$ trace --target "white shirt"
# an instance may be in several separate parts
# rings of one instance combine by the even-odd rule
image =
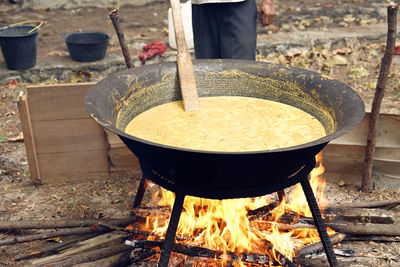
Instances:
[[[191,0],[192,2],[192,4],[200,4],[217,3],[226,3],[241,2],[246,0]]]

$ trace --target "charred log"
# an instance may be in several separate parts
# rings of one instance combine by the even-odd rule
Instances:
[[[175,243],[172,249],[173,252],[180,253],[192,257],[200,257],[225,260],[233,262],[241,262],[259,264],[266,264],[270,263],[275,265],[280,263],[275,260],[271,259],[269,255],[263,255],[251,253],[243,253],[237,254],[233,252],[229,252],[225,253],[221,251],[217,251],[195,246],[191,246],[179,244]],[[160,241],[140,240],[136,240],[132,241],[126,241],[126,243],[136,248],[153,248],[155,247],[162,248],[164,242]],[[283,255],[278,252],[277,253],[282,265],[287,267],[298,266],[295,265]]]

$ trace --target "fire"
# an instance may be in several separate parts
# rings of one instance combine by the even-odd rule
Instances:
[[[267,255],[276,262],[281,262],[277,252],[290,260],[294,257],[296,249],[320,241],[317,230],[310,228],[299,228],[288,230],[282,230],[280,226],[285,214],[294,214],[308,217],[312,217],[307,202],[300,184],[296,184],[286,195],[288,199],[284,199],[266,215],[250,220],[249,211],[264,207],[274,202],[275,194],[254,198],[214,200],[186,196],[176,236],[183,237],[185,244],[208,248],[216,251],[233,252],[237,254],[248,253]],[[310,182],[319,205],[323,207],[329,204],[323,193],[326,184],[322,174],[324,170],[322,163],[322,156],[317,155],[317,166],[310,174]],[[153,232],[161,236],[165,235],[168,225],[168,220],[151,217],[147,217],[146,225],[144,230]],[[174,193],[163,189],[157,205],[172,207],[174,202]],[[235,266],[246,266],[242,263],[235,263]],[[335,234],[331,230],[328,234]]]

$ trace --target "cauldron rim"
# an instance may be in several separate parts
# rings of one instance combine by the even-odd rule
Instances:
[[[287,152],[320,145],[325,145],[331,141],[347,133],[359,124],[363,118],[365,113],[365,106],[363,100],[357,92],[349,86],[341,81],[334,80],[339,84],[347,89],[353,94],[352,96],[357,98],[359,105],[358,116],[357,120],[353,118],[351,125],[341,128],[336,131],[321,138],[299,145],[267,150],[245,151],[238,152],[230,151],[223,151],[201,150],[172,146],[153,142],[130,135],[111,124],[104,121],[94,115],[96,108],[92,105],[89,104],[95,93],[95,90],[90,89],[85,99],[85,105],[88,112],[95,121],[108,130],[120,136],[148,145],[171,150],[180,151],[203,154],[228,155],[250,155],[272,153]],[[283,69],[305,72],[309,74],[320,76],[325,76],[318,72],[301,68],[268,62],[254,61],[231,59],[197,59],[193,61],[194,65],[197,62],[204,63],[238,63],[240,64],[245,63],[249,64],[272,65],[278,66]],[[121,71],[110,75],[97,83],[94,87],[102,82],[106,79],[110,79],[117,76],[131,71],[140,69],[146,73],[146,69],[150,69],[157,65],[176,65],[176,61],[171,61],[167,62],[151,64],[132,69]]]

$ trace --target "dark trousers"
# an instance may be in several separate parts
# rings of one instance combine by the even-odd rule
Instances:
[[[195,54],[198,59],[202,58],[210,59],[221,58],[240,59],[255,60],[256,43],[257,35],[256,31],[257,19],[257,9],[255,0],[246,0],[246,1],[235,3],[223,3],[192,5],[192,18],[194,41]]]

